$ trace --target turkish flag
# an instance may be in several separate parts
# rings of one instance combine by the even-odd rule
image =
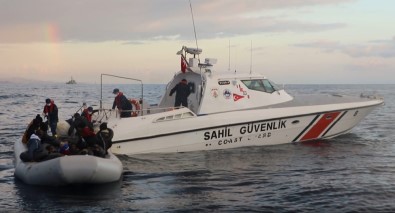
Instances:
[[[186,71],[187,65],[185,60],[183,56],[181,54],[181,70],[184,74]]]
[[[244,89],[239,85],[240,92],[244,92]]]
[[[234,101],[238,101],[239,99],[244,98],[244,96],[233,93],[233,97]]]

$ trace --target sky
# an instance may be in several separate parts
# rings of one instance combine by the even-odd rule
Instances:
[[[0,79],[21,78],[44,81],[67,82],[71,76],[78,82],[93,83],[100,82],[100,74],[104,73],[140,79],[145,83],[167,83],[180,68],[180,56],[175,54],[184,46],[201,48],[203,52],[199,58],[217,58],[216,72],[253,72],[262,74],[280,84],[395,84],[395,1],[389,0],[189,0],[86,0],[72,1],[50,0],[0,0]],[[196,42],[191,12],[190,1],[192,6],[197,40]]]

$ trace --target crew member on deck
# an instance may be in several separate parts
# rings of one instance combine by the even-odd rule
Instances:
[[[115,109],[116,106],[119,111],[120,111],[120,117],[123,118],[127,117],[131,117],[132,108],[132,104],[130,102],[125,96],[125,95],[116,88],[116,89],[113,90],[113,94],[117,95],[116,96],[114,100],[114,101],[112,109]]]
[[[185,106],[183,107],[188,107],[188,97],[190,94],[191,93],[190,88],[187,83],[187,81],[186,79],[182,79],[180,83],[179,83],[173,88],[171,90],[169,95],[172,96],[173,93],[176,92],[175,103],[174,107]]]

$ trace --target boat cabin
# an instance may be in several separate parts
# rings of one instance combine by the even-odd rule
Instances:
[[[206,58],[204,63],[200,63],[198,55],[202,53],[201,49],[183,47],[177,54],[181,55],[181,66],[183,70],[177,72],[171,81],[167,84],[165,94],[163,95],[158,107],[163,108],[174,107],[175,95],[169,96],[171,89],[179,83],[182,79],[186,79],[190,88],[191,92],[188,98],[188,108],[195,113],[199,115],[238,110],[253,109],[264,107],[289,101],[293,99],[292,97],[274,83],[262,75],[246,73],[242,74],[236,73],[217,73],[214,68],[214,64],[216,63],[216,59],[210,58]],[[189,55],[193,55],[187,62],[186,57]]]

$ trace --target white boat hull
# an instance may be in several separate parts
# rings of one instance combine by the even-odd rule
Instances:
[[[271,108],[228,112],[162,122],[154,122],[157,118],[164,115],[157,114],[127,119],[115,119],[108,122],[115,133],[112,150],[116,154],[132,154],[178,152],[235,148],[249,146],[272,145],[334,137],[348,132],[377,106],[383,103],[382,100],[368,100],[363,102],[332,104],[316,106],[305,106],[282,108]],[[187,108],[174,111],[188,110]]]
[[[114,182],[120,180],[122,174],[123,168],[122,164],[116,156],[110,152],[105,158],[101,158],[87,155],[77,155],[65,156],[41,162],[23,162],[19,157],[22,152],[26,151],[26,146],[20,141],[15,143],[14,151],[15,157],[15,177],[27,184],[35,185],[56,186],[75,184],[100,184]]]

